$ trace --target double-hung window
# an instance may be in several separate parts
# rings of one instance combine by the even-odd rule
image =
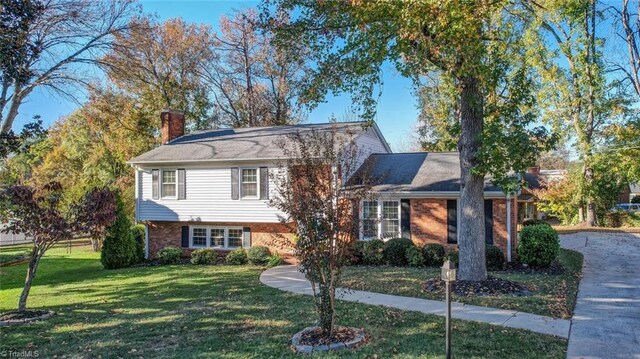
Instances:
[[[362,210],[361,214],[362,224],[362,239],[381,238],[392,238],[401,236],[400,225],[400,202],[396,200],[372,200],[362,202]]]
[[[199,227],[194,227],[192,230],[192,247],[207,247],[207,228]]]
[[[176,188],[177,183],[176,178],[176,170],[162,170],[161,187],[162,198],[176,198],[177,193]]]
[[[225,247],[225,229],[223,228],[211,228],[211,247]]]
[[[241,198],[258,198],[258,172],[257,168],[243,168],[241,171]]]
[[[363,237],[368,238],[373,238],[378,237],[378,201],[363,201],[362,215]]]
[[[229,230],[228,228],[228,242],[227,247],[232,248],[237,247],[241,247],[242,245],[243,233],[242,229],[234,229],[230,228]]]
[[[385,238],[389,238],[398,237],[400,232],[400,226],[399,205],[398,201],[382,201],[382,218],[381,233],[380,237]]]

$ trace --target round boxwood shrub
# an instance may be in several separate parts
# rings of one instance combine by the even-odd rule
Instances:
[[[249,263],[253,265],[262,266],[266,265],[269,260],[271,254],[269,248],[265,246],[255,246],[247,249],[247,258]]]
[[[384,259],[387,264],[394,266],[403,266],[407,265],[406,252],[408,248],[414,246],[413,242],[409,239],[405,238],[394,238],[389,240],[385,243],[384,250]]]
[[[485,251],[486,259],[486,264],[487,270],[502,270],[504,266],[504,256],[501,250],[497,247],[493,245],[486,245]]]
[[[200,249],[194,250],[191,254],[191,263],[194,264],[210,265],[216,263],[217,255],[213,249],[202,248],[204,249]]]
[[[116,220],[106,229],[106,234],[101,251],[101,262],[105,269],[114,269],[126,267],[135,262],[136,247],[131,230],[131,222],[126,214],[121,196],[117,193],[116,198]]]
[[[349,262],[351,264],[360,264],[364,263],[364,248],[366,241],[361,241],[357,240],[359,241],[355,241],[351,244],[348,256]]]
[[[363,246],[363,260],[364,264],[371,265],[380,265],[384,264],[384,253],[385,244],[382,240],[374,239],[365,242]]]
[[[560,246],[558,233],[554,229],[548,225],[531,225],[523,227],[520,233],[518,248],[518,255],[521,262],[536,267],[548,267],[557,257],[559,252]]]
[[[226,263],[232,265],[242,265],[247,263],[247,254],[244,248],[237,248],[228,253],[225,259]]]
[[[447,253],[444,258],[445,261],[448,260],[452,261],[456,266],[457,267],[458,267],[459,261],[459,254],[457,250],[454,250]]]
[[[158,261],[162,264],[176,264],[180,263],[182,255],[182,249],[174,246],[167,246],[158,251],[157,256]]]
[[[136,250],[134,258],[132,263],[139,263],[144,261],[145,257],[145,226],[137,224],[131,227],[132,234],[135,244]]]
[[[405,253],[406,260],[408,265],[412,267],[422,267],[424,264],[424,257],[422,252],[419,248],[415,246],[410,246],[412,247],[408,247]]]
[[[442,245],[435,243],[429,243],[424,245],[422,250],[424,258],[425,266],[435,266],[439,267],[443,265],[445,254],[445,249]]]

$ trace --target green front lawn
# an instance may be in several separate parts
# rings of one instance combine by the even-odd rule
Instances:
[[[29,302],[31,308],[51,308],[59,314],[48,320],[24,326],[0,328],[0,352],[11,350],[38,350],[40,357],[107,358],[173,358],[177,357],[240,358],[300,357],[290,352],[289,343],[291,335],[315,321],[311,297],[287,293],[262,285],[259,281],[260,268],[248,266],[172,266],[133,268],[109,271],[103,270],[99,262],[99,254],[76,246],[69,255],[64,248],[53,249],[42,261]],[[339,324],[365,328],[370,337],[369,344],[354,351],[328,354],[322,357],[363,357],[444,358],[444,319],[440,317],[393,310],[356,303],[338,302]],[[454,321],[453,353],[460,358],[565,358],[566,340],[540,334],[470,322]],[[25,265],[0,268],[0,312],[15,309],[25,276]]]
[[[560,318],[570,318],[574,309],[580,279],[582,264],[582,255],[574,251],[561,249],[559,259],[566,270],[564,274],[560,275],[531,274],[513,273],[499,271],[488,274],[525,285],[532,291],[532,295],[523,297],[505,296],[462,297],[454,295],[453,299],[459,302],[476,305],[514,310]],[[352,266],[345,269],[341,286],[353,289],[437,300],[444,300],[443,295],[422,290],[427,279],[440,276],[440,268],[416,268],[379,266],[375,267],[367,266]]]

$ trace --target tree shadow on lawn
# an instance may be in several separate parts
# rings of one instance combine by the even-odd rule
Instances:
[[[281,292],[258,283],[259,269],[254,267],[201,266],[168,266],[164,267],[135,268],[113,271],[100,271],[102,275],[69,282],[52,277],[53,283],[43,279],[41,285],[66,288],[52,298],[45,298],[38,303],[60,314],[49,320],[19,327],[1,328],[0,350],[38,350],[42,357],[62,356],[115,358],[120,357],[228,357],[232,358],[297,357],[289,348],[291,335],[316,321],[311,297]],[[363,357],[368,355],[437,357],[443,355],[444,319],[417,313],[405,312],[353,303],[338,302],[338,324],[365,328],[370,337],[370,343],[352,352],[328,353],[325,357]],[[566,341],[521,331],[468,322],[454,321],[454,353],[460,357],[528,357],[550,357],[562,357]]]

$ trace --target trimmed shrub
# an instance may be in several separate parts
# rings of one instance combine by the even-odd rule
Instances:
[[[390,265],[395,266],[403,266],[407,265],[406,253],[407,249],[414,246],[413,242],[409,239],[405,238],[394,238],[389,240],[385,243],[384,250],[384,261]]]
[[[167,246],[158,251],[157,256],[158,261],[162,264],[180,264],[183,252],[182,249],[174,246]]]
[[[633,197],[630,201],[630,203],[639,204],[640,204],[640,196],[637,196]]]
[[[424,264],[424,257],[422,252],[418,247],[414,246],[410,247],[408,247],[405,253],[406,260],[408,265],[412,267],[422,267]]]
[[[363,260],[364,264],[371,265],[380,265],[384,264],[384,253],[385,243],[381,240],[376,239],[372,240],[366,241],[363,247]]]
[[[547,225],[531,225],[523,227],[520,233],[518,248],[518,254],[521,262],[536,267],[547,267],[557,258],[560,248],[559,237],[556,231],[551,227]]]
[[[244,248],[237,248],[228,253],[228,254],[225,259],[226,263],[232,265],[242,265],[247,263],[247,254]]]
[[[247,249],[247,258],[249,263],[253,265],[262,266],[266,265],[269,260],[271,254],[269,248],[265,246],[255,246]]]
[[[271,267],[275,267],[280,265],[284,262],[282,258],[276,253],[276,254],[269,256],[269,258],[266,264],[266,267],[271,268]]]
[[[502,251],[497,247],[493,245],[486,245],[485,251],[486,259],[486,264],[487,270],[501,270],[504,268],[504,264],[505,260]]]
[[[131,227],[132,234],[135,244],[136,250],[134,258],[133,263],[140,263],[144,261],[145,257],[145,227],[142,225],[135,225]]]
[[[444,263],[445,253],[445,249],[442,245],[435,243],[429,243],[424,245],[422,249],[424,260],[426,266],[434,266],[440,267]]]
[[[105,269],[114,269],[126,267],[130,265],[134,262],[134,257],[136,253],[136,247],[131,230],[131,222],[125,212],[124,204],[120,195],[116,193],[116,219],[107,229],[101,252],[101,262]]]
[[[364,248],[366,241],[361,241],[357,240],[359,241],[354,241],[351,245],[349,252],[349,260],[350,264],[362,264],[364,261]]]
[[[191,253],[191,264],[210,265],[216,263],[217,255],[213,249],[204,248],[195,250]]]
[[[384,259],[387,264],[394,266],[403,266],[407,265],[407,259],[406,254],[408,249],[415,246],[411,240],[407,238],[393,238],[384,243]]]
[[[550,226],[546,221],[537,219],[528,219],[524,221],[523,221],[522,225],[524,226],[541,225],[545,225]]]
[[[445,255],[444,259],[443,264],[444,262],[444,261],[449,260],[453,262],[456,266],[457,269],[459,262],[459,254],[457,250],[454,250],[449,252]]]

